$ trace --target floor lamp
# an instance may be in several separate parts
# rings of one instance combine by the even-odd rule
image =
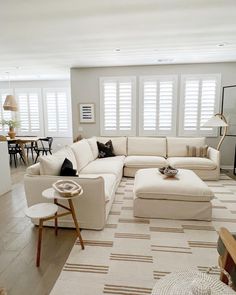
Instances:
[[[206,127],[223,127],[223,134],[218,144],[217,149],[218,150],[220,150],[220,148],[227,133],[228,128],[228,124],[226,119],[224,115],[219,113],[217,113],[201,126]]]

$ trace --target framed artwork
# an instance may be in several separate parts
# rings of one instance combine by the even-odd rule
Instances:
[[[229,126],[228,129],[227,135],[225,136],[236,136],[236,85],[233,85],[229,86],[224,86],[222,92],[222,102],[221,113],[225,116]],[[221,136],[222,134],[222,127],[221,129]]]
[[[79,105],[80,123],[95,123],[95,107],[94,103],[80,103]]]

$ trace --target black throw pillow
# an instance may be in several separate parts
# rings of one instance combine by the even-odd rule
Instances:
[[[98,158],[113,157],[116,155],[113,152],[113,148],[112,141],[110,140],[104,144],[100,142],[97,141],[98,151],[99,151]]]
[[[73,165],[71,161],[68,159],[66,157],[62,165],[60,173],[60,176],[79,176],[75,174],[77,174],[77,172],[74,168],[73,170]]]

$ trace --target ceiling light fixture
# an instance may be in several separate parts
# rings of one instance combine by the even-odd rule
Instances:
[[[166,63],[173,62],[173,59],[166,59],[162,58],[164,59],[158,59],[157,62],[160,63]]]
[[[228,45],[228,43],[224,42],[220,43],[219,43],[215,46],[219,47],[223,47]]]
[[[116,52],[120,52],[122,50],[120,48],[116,48],[115,50]]]

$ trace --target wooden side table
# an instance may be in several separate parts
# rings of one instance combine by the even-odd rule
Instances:
[[[78,197],[83,194],[83,190],[77,195],[70,198],[61,197],[52,187],[43,191],[42,194],[43,198],[54,200],[54,204],[50,203],[40,203],[32,206],[26,209],[25,212],[26,216],[30,218],[39,219],[38,240],[37,247],[36,266],[39,267],[40,265],[41,249],[42,235],[43,227],[43,223],[50,220],[55,220],[55,234],[58,235],[58,218],[68,215],[72,215],[78,237],[80,241],[81,247],[84,250],[84,245],[76,215],[73,203],[73,199]],[[63,205],[58,202],[58,200],[68,200],[69,207]],[[66,210],[67,211],[58,214],[58,206]]]
[[[81,248],[84,249],[84,245],[82,237],[80,232],[79,223],[78,223],[74,207],[73,203],[73,199],[74,199],[82,195],[83,194],[83,190],[81,190],[81,192],[79,194],[72,197],[63,197],[57,192],[52,188],[48,188],[42,192],[42,196],[47,199],[54,200],[54,204],[66,210],[67,211],[59,214],[57,212],[54,217],[55,218],[51,218],[47,219],[47,221],[53,219],[55,219],[55,223],[56,235],[57,233],[58,228],[57,224],[58,225],[57,221],[59,217],[62,217],[68,215],[72,215],[72,216],[75,226],[79,240],[80,240]],[[69,207],[67,207],[59,203],[58,200],[67,200],[69,205]]]

